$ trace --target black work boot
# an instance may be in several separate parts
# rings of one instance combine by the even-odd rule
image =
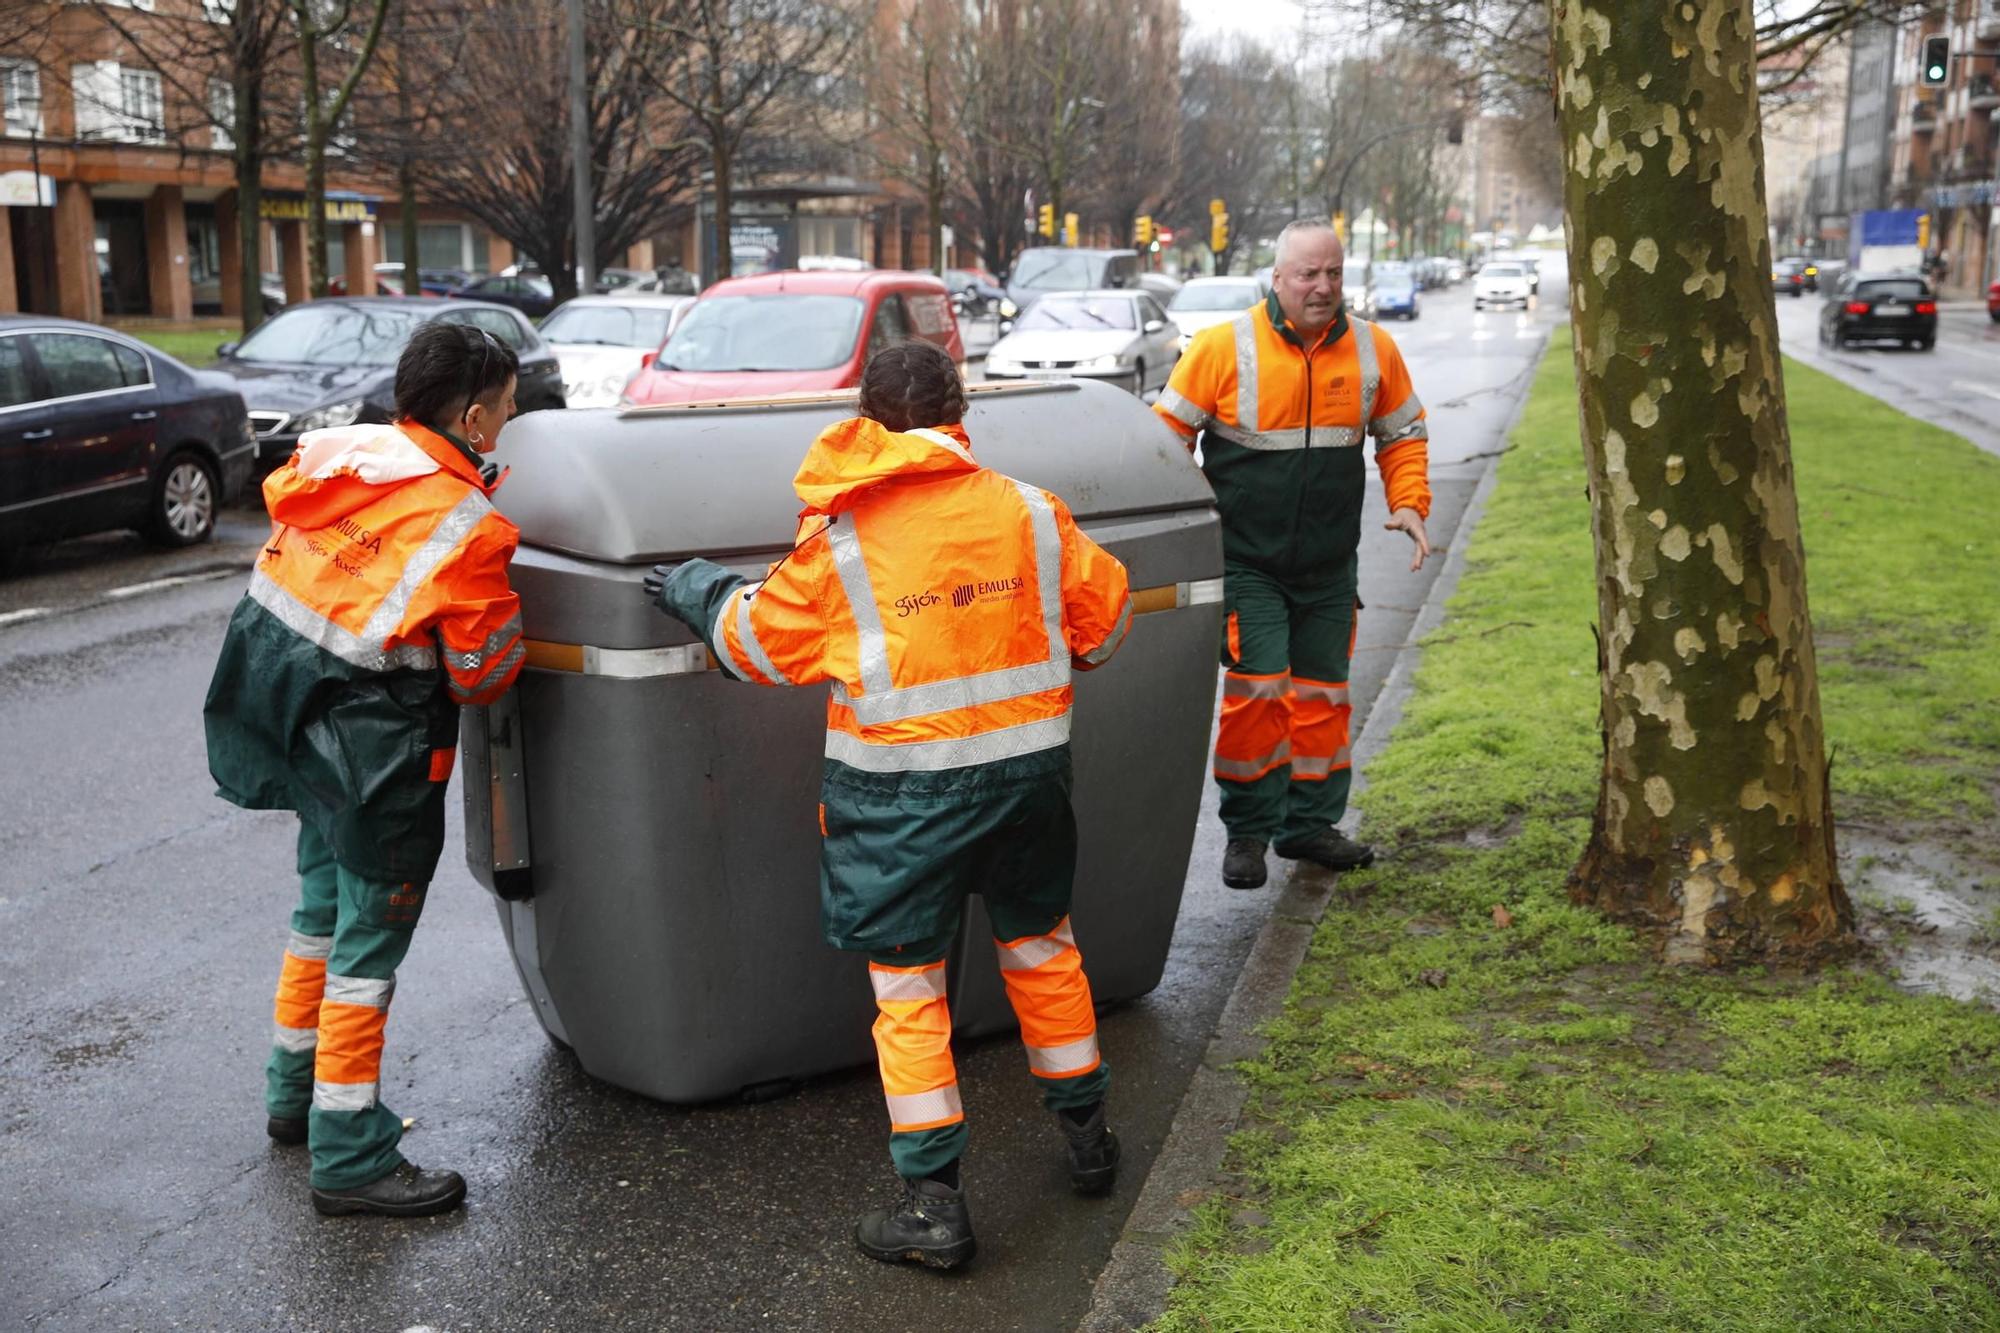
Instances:
[[[384,1177],[363,1186],[340,1190],[311,1189],[314,1208],[325,1216],[360,1213],[399,1217],[427,1216],[448,1211],[459,1206],[465,1196],[465,1182],[457,1172],[448,1170],[424,1170],[405,1160]]]
[[[874,1209],[860,1217],[855,1234],[857,1245],[866,1256],[885,1262],[913,1262],[937,1269],[950,1269],[970,1259],[977,1248],[963,1191],[934,1178],[904,1180],[904,1198],[896,1209]]]
[[[1088,1113],[1066,1110],[1058,1112],[1057,1117],[1067,1141],[1071,1183],[1077,1194],[1100,1195],[1109,1192],[1114,1184],[1120,1156],[1119,1141],[1106,1125],[1104,1103],[1100,1100],[1088,1109]]]
[[[1265,843],[1260,839],[1245,837],[1232,837],[1226,845],[1222,877],[1226,886],[1235,889],[1254,889],[1262,887],[1266,882]]]
[[[270,1115],[267,1120],[267,1136],[280,1145],[292,1146],[306,1144],[308,1136],[308,1117],[287,1117]]]
[[[1280,856],[1288,859],[1306,861],[1335,872],[1364,868],[1374,863],[1375,855],[1373,847],[1353,841],[1335,827],[1327,826],[1295,839],[1279,841],[1274,848]]]

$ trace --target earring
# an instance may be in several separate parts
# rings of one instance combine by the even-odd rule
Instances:
[[[474,432],[470,437],[470,442],[475,446],[483,442],[483,435]]]

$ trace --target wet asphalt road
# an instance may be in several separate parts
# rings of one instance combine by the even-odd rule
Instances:
[[[597,1083],[544,1037],[524,1000],[488,899],[463,869],[456,825],[398,991],[383,1076],[384,1101],[417,1122],[403,1144],[413,1161],[459,1168],[470,1182],[467,1209],[435,1220],[319,1219],[307,1203],[305,1154],[264,1140],[260,1096],[273,982],[293,893],[291,817],[239,811],[212,797],[201,744],[199,703],[242,572],[263,530],[255,514],[237,513],[218,546],[167,558],[115,537],[40,552],[0,586],[0,1201],[0,1326],[53,1330],[264,1329],[1054,1329],[1076,1322],[1274,894],[1223,890],[1211,784],[1165,980],[1155,993],[1104,1016],[1101,1041],[1116,1072],[1113,1114],[1126,1146],[1126,1174],[1111,1199],[1081,1200],[1067,1192],[1059,1142],[1007,1038],[962,1046],[959,1069],[974,1129],[966,1169],[982,1250],[973,1266],[943,1278],[868,1262],[849,1243],[854,1212],[893,1194],[879,1091],[871,1068],[825,1078],[775,1102],[666,1107]],[[1393,327],[1431,412],[1435,542],[1447,542],[1564,300],[1553,276],[1537,314],[1471,313],[1468,288],[1431,296],[1418,323]],[[1358,730],[1439,562],[1411,577],[1405,539],[1365,529],[1361,629],[1354,674]]]

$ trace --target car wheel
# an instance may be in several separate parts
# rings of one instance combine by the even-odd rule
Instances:
[[[193,451],[185,449],[170,455],[156,482],[149,514],[150,536],[161,544],[174,547],[186,547],[207,540],[213,532],[220,491],[213,467]]]
[[[1146,384],[1144,363],[1140,362],[1135,365],[1132,377],[1131,391],[1135,397],[1143,398]]]

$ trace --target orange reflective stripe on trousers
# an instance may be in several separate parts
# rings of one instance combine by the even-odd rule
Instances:
[[[328,974],[320,1010],[314,1073],[313,1106],[324,1111],[368,1110],[377,1100],[385,1028],[394,987],[394,978],[382,980]]]
[[[879,1012],[872,1030],[892,1130],[903,1134],[953,1124],[964,1119],[950,1046],[951,1022],[946,997],[945,962],[909,968],[892,967],[870,961],[869,973]]]
[[[1005,941],[995,940],[1002,977],[1021,1028],[1022,1037],[1031,1071],[1042,1078],[1073,1078],[1095,1071],[1101,1062],[1096,1039],[1096,1023],[1089,985],[1067,916],[1050,933]]]
[[[1293,711],[1291,737],[1291,777],[1298,781],[1324,781],[1332,772],[1350,767],[1349,737],[1351,713],[1348,687],[1346,683],[1313,681],[1296,675],[1293,679]]]
[[[1233,781],[1252,781],[1293,760],[1291,677],[1289,671],[1257,676],[1232,671],[1225,673],[1223,702],[1214,760],[1215,777]]]

